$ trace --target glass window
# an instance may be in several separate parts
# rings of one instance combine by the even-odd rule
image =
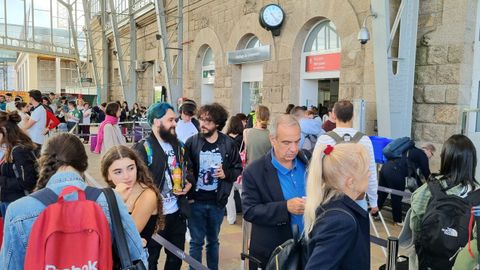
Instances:
[[[205,52],[202,63],[202,66],[211,66],[215,65],[214,59],[214,55],[212,49],[209,47]]]
[[[339,51],[341,47],[340,40],[337,34],[335,25],[332,21],[326,20],[316,25],[312,30],[307,38],[304,49],[304,52],[322,52]]]
[[[251,37],[249,41],[247,43],[245,48],[247,49],[252,48],[256,48],[262,46],[262,45],[259,40],[256,36],[252,36],[254,37]]]

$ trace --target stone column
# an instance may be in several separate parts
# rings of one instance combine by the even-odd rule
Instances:
[[[55,60],[55,92],[58,94],[62,93],[61,92],[61,59],[58,57],[56,57]]]

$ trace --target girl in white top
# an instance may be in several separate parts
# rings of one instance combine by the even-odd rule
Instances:
[[[22,119],[21,122],[17,123],[20,128],[23,128],[30,118],[30,116],[26,113],[30,111],[30,107],[27,103],[23,102],[17,102],[16,105],[17,110]]]

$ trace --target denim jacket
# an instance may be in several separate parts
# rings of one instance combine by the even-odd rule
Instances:
[[[30,232],[34,222],[45,207],[40,201],[30,196],[26,196],[13,202],[8,206],[4,222],[4,232],[3,245],[0,254],[0,269],[6,270],[11,269],[23,269],[26,250]],[[142,246],[142,241],[133,221],[126,207],[121,198],[117,194],[116,196],[128,246],[130,251],[131,260],[137,260],[141,259],[148,269],[147,255]],[[57,172],[48,182],[46,186],[58,194],[67,186],[75,186],[83,189],[87,186],[83,179],[76,172]],[[98,197],[97,202],[101,207],[105,214],[110,225],[110,231],[112,228],[108,206],[104,193]],[[76,195],[68,195],[67,200],[71,196],[76,198]]]

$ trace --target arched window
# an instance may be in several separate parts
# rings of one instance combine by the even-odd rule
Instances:
[[[259,40],[256,36],[252,36],[248,41],[245,47],[245,49],[256,48],[262,46],[262,45]]]
[[[205,51],[202,63],[203,68],[204,67],[209,66],[213,66],[215,65],[214,56],[212,49],[209,46]]]
[[[321,22],[312,29],[307,38],[304,48],[304,52],[308,53],[309,52],[317,53],[328,52],[333,52],[340,51],[341,46],[339,37],[338,37],[334,23],[329,20],[326,20]]]
[[[205,51],[202,62],[202,83],[205,84],[213,84],[215,79],[215,61],[213,51],[209,46]]]

